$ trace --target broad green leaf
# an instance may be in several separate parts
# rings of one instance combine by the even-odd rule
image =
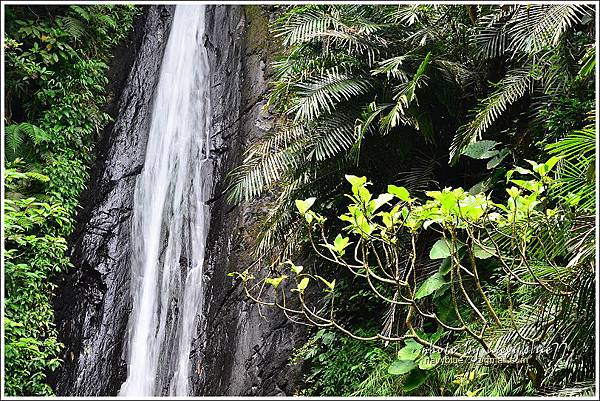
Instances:
[[[363,203],[368,204],[371,199],[372,196],[369,190],[365,187],[357,187],[353,187],[353,191],[360,199]],[[355,190],[357,188],[356,192]]]
[[[352,175],[345,175],[346,180],[352,185],[352,191],[354,195],[358,195],[364,202],[366,198],[368,198],[366,201],[370,200],[370,195],[369,191],[364,187],[367,182],[367,178],[363,176],[364,177],[359,177]]]
[[[414,370],[407,376],[403,383],[402,387],[405,392],[410,392],[416,389],[422,385],[426,380],[428,376],[427,372],[420,370]]]
[[[513,183],[519,186],[520,187],[532,192],[540,192],[540,191],[542,187],[542,183],[538,181],[534,180],[527,180],[529,181],[522,180],[509,180]]]
[[[451,249],[452,245],[450,241],[446,239],[439,239],[433,246],[430,251],[429,255],[430,259],[442,259],[451,256]],[[457,243],[455,251],[456,251],[465,245],[461,243]]]
[[[407,360],[396,360],[390,365],[388,369],[388,373],[392,375],[400,375],[405,374],[416,368],[417,364],[413,361]]]
[[[366,217],[361,213],[363,212],[357,212],[356,219],[356,225],[358,229],[358,231],[361,235],[366,236],[370,235],[374,230],[374,228],[369,222]]]
[[[419,369],[424,370],[429,370],[436,366],[439,362],[441,358],[441,354],[438,352],[434,352],[429,355],[424,355],[420,358],[418,363]]]
[[[487,169],[491,169],[496,167],[497,166],[508,156],[510,152],[509,150],[505,148],[500,151],[498,155],[489,160],[486,166]]]
[[[315,197],[312,197],[305,200],[295,200],[295,204],[300,213],[300,214],[304,215],[311,207],[314,203],[316,199]]]
[[[476,244],[475,243],[472,250],[475,257],[479,259],[487,259],[495,255],[492,249],[490,248],[485,247],[485,248],[480,246]]]
[[[393,225],[393,221],[392,214],[387,212],[383,212],[381,213],[382,221],[387,228],[391,228]]]
[[[410,195],[407,189],[403,187],[399,187],[394,185],[388,185],[387,189],[388,193],[397,197],[401,200],[405,202],[409,202],[410,200]]]
[[[488,140],[483,140],[468,145],[461,153],[466,156],[476,159],[487,159],[495,156],[499,154],[498,150],[492,149],[500,143]]]
[[[334,240],[334,248],[336,252],[343,256],[345,252],[345,248],[350,244],[349,239],[348,237],[342,237],[339,233]]]
[[[366,183],[367,179],[366,177],[359,177],[352,175],[345,175],[346,180],[354,187],[360,187],[364,185]]]
[[[382,206],[387,203],[393,199],[393,195],[388,193],[382,193],[375,199],[371,201],[369,205],[370,207],[370,212],[372,213],[374,212]]]
[[[516,187],[510,187],[512,188],[507,188],[506,191],[509,195],[509,196],[513,198],[517,198],[520,194],[520,190]],[[501,206],[499,205],[498,205],[496,206]]]
[[[415,293],[414,298],[416,299],[420,299],[427,296],[431,294],[435,291],[443,286],[446,282],[444,279],[443,275],[438,272],[433,275],[423,282],[423,283]]]
[[[409,342],[407,341],[405,346],[398,351],[397,358],[400,360],[408,360],[413,361],[419,357],[421,350],[423,346],[415,341]]]
[[[446,257],[442,262],[439,268],[439,273],[443,275],[449,273],[452,267],[451,259],[450,257]]]
[[[545,175],[552,170],[555,165],[560,161],[561,157],[557,156],[553,156],[547,161],[543,164],[544,168],[544,174],[542,175]]]

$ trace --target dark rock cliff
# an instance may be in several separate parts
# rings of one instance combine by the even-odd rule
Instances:
[[[263,309],[261,316],[256,305],[249,301],[226,273],[243,270],[252,263],[250,252],[255,238],[254,233],[259,220],[267,212],[265,201],[243,203],[235,207],[228,204],[223,195],[225,187],[225,173],[241,162],[243,149],[273,129],[273,117],[264,109],[272,59],[277,46],[268,30],[268,11],[263,7],[240,7],[220,6],[215,8],[208,22],[211,45],[216,51],[212,53],[214,106],[217,131],[221,130],[226,148],[216,184],[206,262],[205,325],[199,327],[196,350],[203,350],[194,356],[196,371],[191,380],[197,395],[293,395],[299,374],[298,367],[287,367],[287,361],[294,348],[305,339],[301,326],[291,325],[280,311]]]
[[[190,373],[194,395],[292,395],[299,375],[298,367],[287,367],[288,356],[304,338],[304,331],[288,322],[280,312],[264,310],[261,317],[256,306],[246,300],[227,273],[249,266],[253,238],[252,233],[265,208],[264,202],[259,201],[233,206],[225,201],[226,173],[240,162],[245,147],[272,129],[272,116],[263,109],[269,74],[269,64],[276,46],[268,32],[268,15],[262,7],[208,6],[206,43],[210,56],[213,115],[212,159],[215,167],[215,180],[211,205],[212,214],[205,268],[205,308],[192,351],[193,369]],[[51,379],[59,395],[116,395],[126,375],[123,351],[130,309],[129,284],[129,250],[130,220],[135,180],[143,167],[153,94],[173,14],[173,6],[152,6],[146,8],[127,44],[116,51],[118,59],[110,71],[115,103],[107,109],[116,115],[115,124],[108,127],[99,145],[98,160],[93,168],[91,183],[82,200],[83,209],[72,242],[72,258],[75,268],[61,279],[56,303],[56,313],[61,339],[65,344],[64,364]]]

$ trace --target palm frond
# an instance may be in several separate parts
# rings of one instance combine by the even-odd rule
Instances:
[[[493,12],[482,16],[478,19],[477,33],[474,38],[475,43],[480,52],[484,57],[489,58],[496,57],[505,53],[507,49],[508,33],[507,21],[514,12],[515,6],[509,6],[505,7],[500,7]]]
[[[397,126],[401,123],[418,127],[418,122],[415,122],[414,117],[407,115],[408,108],[416,98],[416,91],[424,82],[426,78],[425,73],[427,70],[431,57],[431,53],[428,53],[422,61],[412,78],[407,82],[398,85],[394,99],[396,102],[391,109],[391,111],[381,119],[381,127],[383,131],[388,132],[393,128]]]
[[[579,204],[582,208],[587,209],[594,207],[596,202],[595,189],[596,134],[595,125],[590,124],[582,129],[571,133],[561,140],[546,147],[550,154],[557,155],[563,158],[559,165],[558,176],[552,188],[556,195],[565,200],[574,195],[580,198]]]
[[[509,27],[511,34],[509,45],[510,50],[516,52],[534,53],[539,51],[546,47],[556,45],[564,32],[572,26],[580,22],[584,15],[589,15],[593,9],[591,5],[581,4],[555,4],[551,5],[530,5],[517,7],[516,10],[509,23]]]
[[[287,172],[291,169],[293,170],[302,159],[302,155],[300,151],[306,141],[305,139],[303,142],[299,141],[294,142],[287,146],[280,148],[275,151],[268,151],[264,153],[258,153],[257,150],[260,146],[255,148],[251,148],[242,164],[230,172],[229,177],[230,184],[228,185],[227,194],[229,200],[235,202],[252,199],[262,195],[264,191],[281,180]]]
[[[311,149],[307,154],[308,157],[320,161],[325,160],[350,149],[355,143],[357,139],[355,128],[355,124],[356,118],[351,115],[339,113],[323,120],[313,132],[312,139]]]
[[[478,140],[507,109],[511,105],[530,91],[533,80],[532,73],[528,68],[520,68],[511,71],[497,84],[497,88],[491,95],[479,102],[479,106],[470,122],[460,127],[457,132],[450,148],[450,160],[455,163],[465,146]]]
[[[298,84],[298,93],[299,97],[294,106],[290,108],[290,112],[295,114],[295,120],[310,120],[318,118],[323,113],[331,113],[337,103],[348,100],[353,97],[358,96],[367,92],[371,86],[370,80],[365,78],[339,73],[336,69],[332,69],[321,76],[310,79],[308,82]]]

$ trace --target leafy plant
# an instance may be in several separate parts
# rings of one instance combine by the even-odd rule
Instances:
[[[89,165],[93,158],[94,144],[110,117],[102,110],[108,101],[106,91],[108,63],[114,46],[128,34],[137,10],[132,6],[97,5],[87,6],[13,6],[6,6],[5,65],[5,161],[4,180],[6,192],[4,203],[5,295],[4,381],[6,396],[52,395],[52,390],[46,380],[46,375],[59,366],[62,346],[58,340],[51,303],[54,292],[56,275],[72,267],[68,258],[66,238],[72,233],[80,195],[87,183]]]
[[[576,337],[565,343],[566,354],[551,353],[550,348],[566,332],[579,318],[573,311],[572,297],[582,300],[578,308],[592,298],[588,285],[580,281],[593,280],[593,258],[588,254],[582,259],[581,252],[596,242],[589,236],[574,248],[557,243],[557,237],[571,232],[576,220],[571,203],[559,203],[550,208],[551,199],[544,195],[556,184],[551,175],[561,158],[555,156],[543,163],[530,162],[531,170],[519,167],[507,173],[507,181],[515,186],[507,188],[507,199],[499,204],[483,193],[469,194],[459,188],[427,192],[428,200],[422,203],[398,186],[389,186],[388,191],[375,197],[368,189],[369,183],[365,177],[346,176],[352,188],[346,213],[338,217],[347,224],[331,244],[325,230],[327,218],[311,210],[316,199],[297,200],[298,211],[307,224],[309,239],[315,254],[366,281],[378,299],[391,313],[375,332],[355,332],[336,318],[337,305],[345,302],[335,285],[335,280],[298,269],[287,270],[293,263],[288,261],[281,266],[278,279],[295,281],[298,307],[292,307],[283,287],[274,286],[273,292],[265,293],[261,284],[265,279],[250,277],[243,283],[246,294],[257,303],[276,307],[317,327],[336,329],[356,340],[405,343],[389,366],[387,374],[403,376],[403,392],[418,390],[428,379],[430,370],[447,363],[442,358],[454,357],[466,364],[472,358],[490,358],[498,365],[504,365],[507,357],[516,357],[536,373],[524,377],[519,363],[509,374],[520,378],[526,387],[541,391],[550,383],[568,385],[590,377],[594,358],[592,351],[575,357],[583,345]],[[442,236],[430,249],[428,258],[442,261],[436,273],[423,272],[415,239],[427,230],[434,230]],[[483,390],[464,385],[476,377],[470,372],[465,379],[456,379],[455,394],[476,394]],[[547,371],[566,357],[570,371]],[[589,373],[577,372],[574,366],[589,366]],[[510,343],[517,350],[511,355],[503,355]],[[324,291],[324,295],[311,297],[309,289]],[[389,316],[403,316],[392,325],[388,324]],[[497,377],[498,373],[492,366],[485,375]],[[555,239],[550,247],[545,235],[553,235]],[[530,179],[516,179],[517,174]]]

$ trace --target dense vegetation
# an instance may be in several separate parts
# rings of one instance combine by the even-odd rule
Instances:
[[[5,284],[4,319],[5,394],[10,395],[50,395],[52,391],[46,380],[46,374],[60,364],[59,353],[61,346],[57,339],[51,302],[55,286],[51,280],[70,267],[66,239],[72,231],[80,194],[87,183],[89,166],[94,154],[94,145],[110,117],[102,110],[108,102],[106,75],[113,47],[123,39],[131,28],[137,10],[132,6],[97,5],[83,7],[69,6],[6,6],[5,55],[6,63],[4,67],[5,86],[4,247]]]
[[[232,172],[228,198],[235,202],[276,195],[257,242],[256,261],[268,263],[271,269],[248,269],[233,273],[256,304],[279,309],[295,322],[315,327],[308,342],[296,351],[291,363],[308,362],[301,395],[397,396],[402,395],[592,395],[594,390],[595,372],[596,133],[594,8],[579,4],[532,5],[299,5],[283,7],[272,31],[282,40],[283,52],[274,64],[275,78],[267,106],[278,112],[278,129],[248,150],[244,163]],[[113,47],[126,37],[137,11],[134,6],[7,6],[6,11],[5,51],[4,236],[4,379],[6,395],[52,395],[46,375],[61,364],[52,303],[56,276],[70,268],[68,242],[99,136],[110,118],[103,109],[109,101],[107,71]]]
[[[234,201],[254,199],[270,191],[278,195],[260,233],[256,256],[272,265],[268,277],[251,268],[232,274],[242,281],[247,295],[261,305],[280,308],[291,320],[318,328],[307,344],[293,358],[310,362],[303,393],[309,395],[569,395],[594,394],[596,157],[594,11],[590,6],[575,4],[548,5],[416,5],[412,6],[308,5],[287,7],[273,27],[286,49],[275,64],[276,78],[268,103],[280,114],[278,130],[250,148],[243,164],[232,172],[229,196]]]

